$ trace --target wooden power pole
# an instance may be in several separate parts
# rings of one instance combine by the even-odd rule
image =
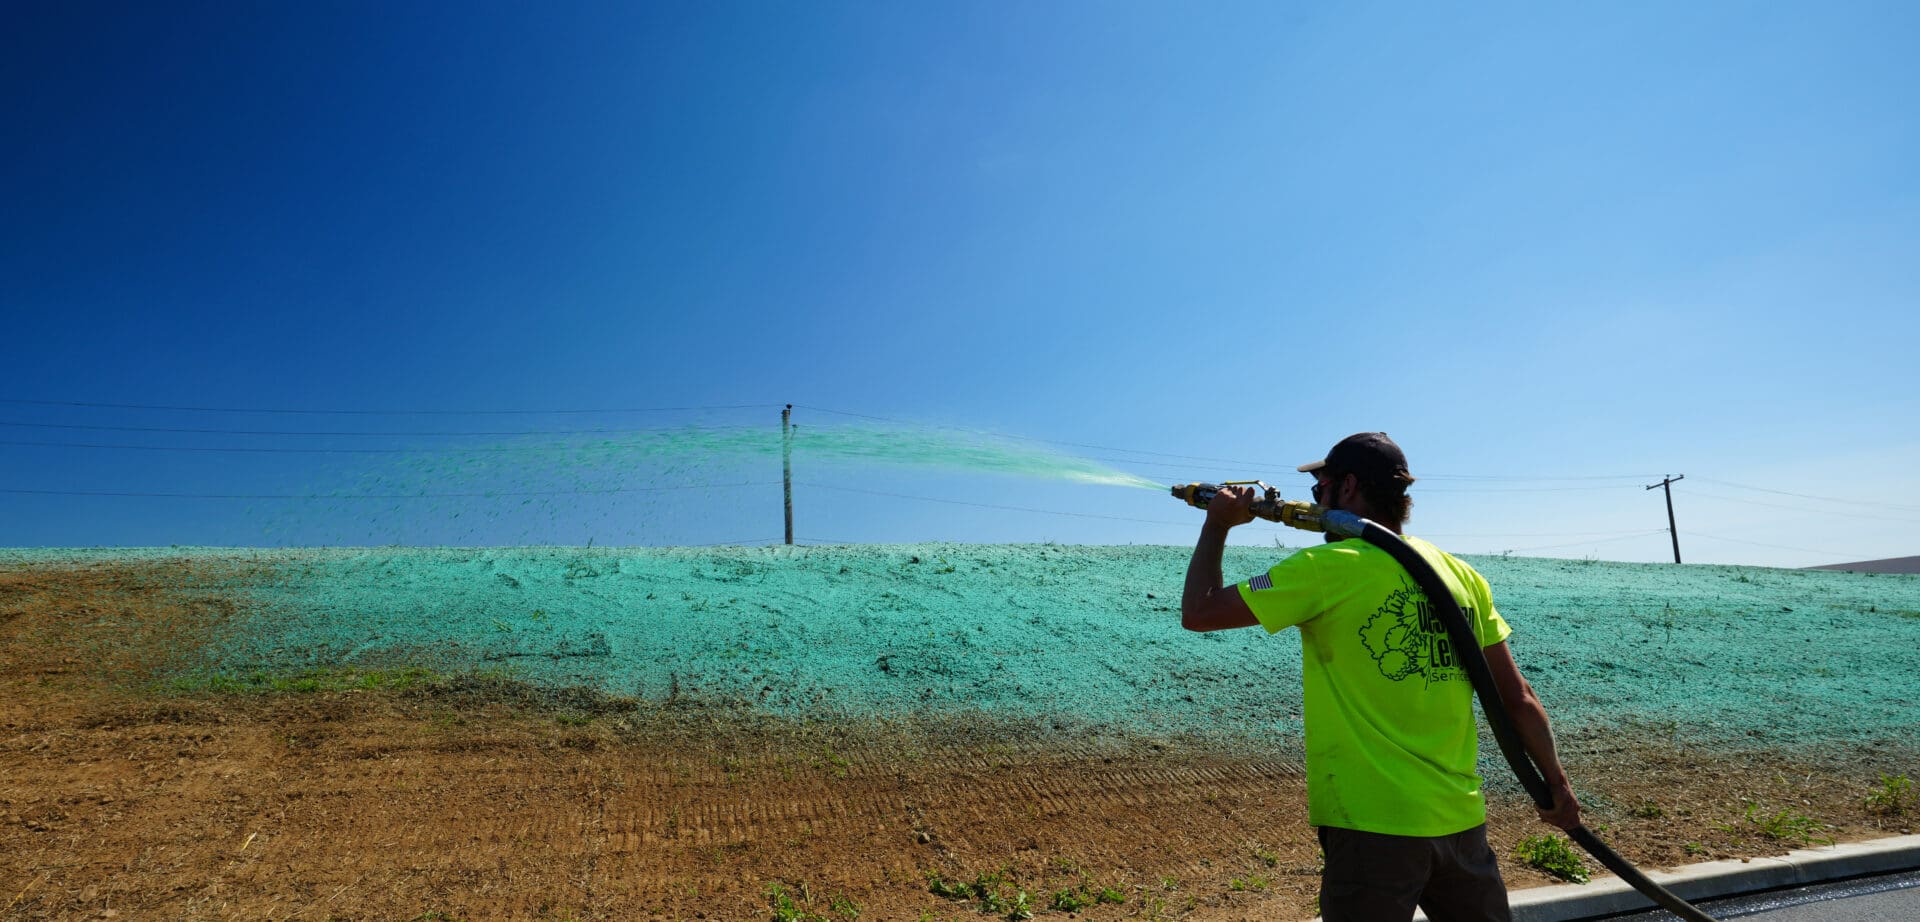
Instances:
[[[791,494],[791,427],[790,422],[792,407],[789,403],[782,412],[783,497],[785,526],[785,544],[790,545],[794,544],[792,503]]]
[[[1669,518],[1669,529],[1672,542],[1675,564],[1681,563],[1681,559],[1670,489],[1670,483],[1684,479],[1684,474],[1667,477],[1657,484],[1647,486],[1646,489],[1662,488],[1665,494],[1667,511]]]

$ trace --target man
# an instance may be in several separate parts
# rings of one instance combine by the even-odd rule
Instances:
[[[1301,633],[1310,824],[1316,827],[1325,856],[1320,907],[1326,922],[1410,920],[1417,904],[1433,921],[1510,919],[1506,892],[1486,836],[1471,685],[1426,597],[1397,561],[1365,540],[1328,538],[1324,545],[1302,550],[1245,583],[1223,588],[1220,557],[1230,528],[1250,521],[1251,488],[1224,488],[1212,501],[1187,574],[1182,603],[1183,627],[1197,632],[1262,625],[1270,634],[1295,625]],[[1405,538],[1442,576],[1478,637],[1508,713],[1554,794],[1555,806],[1539,812],[1544,821],[1567,830],[1579,825],[1580,807],[1557,757],[1548,717],[1513,660],[1505,642],[1511,631],[1492,604],[1488,584],[1473,568],[1419,539]],[[1298,467],[1315,477],[1314,500],[1328,509],[1354,512],[1400,534],[1412,502],[1405,490],[1414,482],[1401,449],[1382,432],[1354,434],[1335,445],[1324,459]]]

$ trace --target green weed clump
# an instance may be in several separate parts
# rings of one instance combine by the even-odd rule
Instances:
[[[1082,890],[1076,889],[1065,889],[1054,892],[1048,907],[1054,911],[1067,912],[1076,912],[1093,904],[1092,898]]]
[[[1865,808],[1871,813],[1890,816],[1903,814],[1913,802],[1912,781],[1903,773],[1890,776],[1883,773],[1880,777],[1880,786],[1869,793],[1865,799]]]
[[[804,881],[793,885],[794,890],[790,891],[779,883],[768,884],[765,889],[773,922],[834,922],[835,917],[851,922],[860,916],[861,910],[858,904],[844,894],[838,895],[829,901],[829,909],[835,916],[810,913],[801,904],[812,904],[813,896],[809,886]]]
[[[1815,820],[1789,808],[1782,810],[1770,817],[1762,817],[1758,804],[1749,802],[1744,818],[1747,823],[1758,828],[1762,834],[1774,840],[1794,842],[1805,845],[1832,845],[1832,839],[1814,835],[1815,831],[1823,826]]]
[[[1577,883],[1587,883],[1592,879],[1581,858],[1570,846],[1568,840],[1558,835],[1539,835],[1526,838],[1516,846],[1515,854],[1522,862],[1565,880]]]
[[[765,892],[768,898],[774,922],[808,922],[810,916],[797,905],[792,895],[778,883],[767,885]]]
[[[970,899],[972,895],[972,889],[970,885],[960,880],[951,880],[933,871],[927,871],[926,876],[930,893],[945,899],[957,901]]]

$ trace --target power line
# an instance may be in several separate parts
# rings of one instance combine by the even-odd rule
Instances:
[[[1492,487],[1430,488],[1422,488],[1417,485],[1408,489],[1408,493],[1456,493],[1477,494],[1510,493],[1569,492],[1610,491],[1623,489],[1634,484],[1620,484],[1601,486],[1555,487],[1525,487],[1503,488]]]
[[[1232,459],[1213,458],[1112,446],[1047,439],[972,428],[923,424],[891,418],[861,414],[802,404],[793,404],[797,408],[900,425],[955,431],[1001,438],[1107,451],[1116,451],[1160,457],[1183,459],[1206,463],[1232,464],[1247,467],[1269,467],[1282,466],[1274,463]]]
[[[1418,476],[1418,480],[1518,481],[1576,481],[1599,480],[1639,480],[1656,475],[1643,474],[1552,476],[1489,475],[1426,474]]]
[[[1920,511],[1920,506],[1908,505],[1872,500],[1857,500],[1811,495],[1747,485],[1705,477],[1698,477],[1697,479],[1712,483],[1748,490],[1826,502],[1873,506],[1887,508]]]
[[[1213,458],[1164,452],[1041,438],[967,427],[931,425],[893,418],[796,403],[793,407],[837,415],[907,426],[917,426],[986,435],[1002,438],[1108,451],[1113,451],[1210,463],[1230,464],[1253,468],[1297,467],[1296,463]],[[1655,475],[1636,474],[1553,476],[1466,475],[1435,474],[1423,475],[1419,479],[1452,480],[1558,481],[1565,480],[1636,480]],[[1091,459],[1113,462],[1157,466],[1174,466],[1131,459]]]
[[[823,489],[862,494],[975,507],[1056,515],[1183,527],[1191,527],[1197,523],[1191,522],[1177,523],[1159,520],[1152,520],[1108,515],[972,502],[839,486],[810,482],[795,481],[795,485]]]
[[[376,494],[222,494],[163,492],[33,490],[27,489],[0,489],[0,493],[19,495],[206,499],[283,500],[379,500],[512,497],[646,493],[700,489],[726,489],[777,484],[776,481],[718,484],[693,484],[657,487],[615,488],[592,490],[496,491],[445,493]]]
[[[1696,489],[1687,489],[1684,493],[1689,496],[1712,499],[1726,502],[1767,507],[1793,511],[1809,516],[1819,516],[1823,517],[1842,516],[1851,519],[1867,519],[1914,524],[1920,524],[1920,520],[1851,512],[1836,512],[1832,510],[1820,510],[1744,498],[1726,496],[1709,492],[1702,492]]]
[[[1796,551],[1826,556],[1857,560],[1869,559],[1868,555],[1840,554],[1827,550],[1821,550],[1771,544],[1721,536],[1698,532],[1693,533],[1716,540],[1747,545],[1776,549]]]
[[[210,453],[273,454],[402,454],[534,452],[583,448],[592,446],[570,443],[552,443],[536,445],[444,446],[405,448],[296,448],[241,446],[166,446],[34,440],[0,440],[0,446],[78,448],[82,449]],[[1415,487],[1420,491],[1430,493],[1568,492],[1615,489],[1612,485],[1578,487],[1498,488],[1475,488]],[[1190,470],[1194,465],[1168,462],[1150,462],[1108,458],[1087,458],[1091,460],[1149,467],[1162,467]],[[306,435],[418,435],[422,433],[330,433],[278,432],[273,434]],[[681,431],[679,426],[604,432]],[[563,430],[551,433],[525,432],[520,435],[551,434],[592,434],[592,430],[574,431]],[[709,427],[699,431],[753,430],[758,427]],[[219,430],[147,430],[128,427],[126,431],[200,431],[213,432]],[[487,433],[431,433],[435,435],[475,435]],[[267,434],[256,432],[232,432],[228,434]],[[1,422],[0,425],[40,425]],[[1553,481],[1561,478],[1524,478]]]
[[[591,409],[505,409],[425,410],[304,409],[296,408],[247,408],[36,400],[9,398],[0,398],[0,404],[73,407],[258,414],[390,416],[487,415],[544,415],[714,411],[771,408],[780,404],[764,404]]]
[[[148,427],[0,421],[0,426],[65,430],[278,436],[355,437],[440,437],[453,436],[610,435],[681,430],[689,427],[664,426],[619,428],[461,431],[269,430],[192,427]],[[353,410],[213,407],[0,399],[0,404],[124,408],[236,413],[380,416],[542,414],[597,414],[773,408],[779,404],[762,404],[610,409],[494,410]],[[796,403],[796,407],[848,417],[1027,441],[1182,460],[1175,462],[1157,462],[1131,458],[1090,458],[1110,463],[1187,469],[1194,463],[1228,464],[1252,468],[1293,467],[1270,462],[1215,458],[1048,439],[964,427],[931,425]],[[1522,481],[1634,480],[1645,475],[1536,476],[1431,474],[1420,478],[1424,480]],[[94,443],[70,443],[13,441],[0,444],[143,450],[205,450],[150,446],[116,446]],[[761,427],[748,425],[693,427],[705,431],[751,431]],[[1465,492],[1434,488],[1425,488],[1430,492]],[[1537,488],[1543,491],[1582,488]],[[255,453],[269,453],[262,449],[243,449]]]
[[[1511,549],[1513,552],[1551,549],[1609,543],[1667,533],[1663,528],[1654,530],[1623,534],[1617,537],[1590,541],[1578,541]]]
[[[672,426],[656,427],[495,431],[378,431],[356,430],[328,431],[300,430],[260,430],[178,427],[110,426],[0,421],[0,427],[101,431],[283,436],[365,436],[386,437],[409,436],[498,436],[619,434],[667,431],[752,431],[762,427],[739,425],[703,427]]]
[[[424,448],[299,448],[220,446],[157,446],[102,443],[12,440],[0,440],[0,445],[21,446],[180,452],[272,454],[442,454],[548,451],[582,446],[563,444],[508,446],[434,447]]]
[[[1650,533],[1644,531],[1618,532],[1531,533],[1432,533],[1421,531],[1418,536],[1425,538],[1441,537],[1445,538],[1532,537],[1605,537],[1609,539],[1621,537],[1637,536]],[[1663,533],[1658,531],[1651,533]],[[1583,542],[1572,542],[1576,544]]]
[[[582,415],[633,413],[718,411],[776,408],[781,404],[750,404],[615,408],[388,410],[172,405],[0,398],[0,404],[250,414],[385,416]],[[487,431],[324,431],[225,429],[220,428],[107,426],[0,421],[0,426],[78,430],[276,436],[373,437],[518,436],[547,435],[565,436],[608,435],[678,430],[686,427],[645,427]],[[894,418],[810,405],[794,404],[812,411],[902,425],[941,429],[1011,439],[1181,460],[1172,463],[1138,459],[1098,458],[1092,460],[1152,467],[1187,468],[1193,463],[1229,464],[1255,468],[1285,466],[1275,462],[1216,458],[1040,438],[966,427],[928,425]],[[404,449],[271,449],[265,448],[142,446],[36,441],[5,441],[9,445],[152,451],[202,451],[248,453],[296,453],[383,454],[408,452]],[[1438,474],[1422,475],[1424,481],[1538,482],[1645,479],[1646,474],[1615,474],[1558,476],[1506,474]],[[1920,506],[1812,495],[1701,477],[1696,479],[1742,489],[1821,501],[1920,511]],[[1471,492],[1553,492],[1612,489],[1608,486],[1515,488],[1504,490],[1481,488],[1453,489],[1429,486],[1419,489],[1428,493]],[[410,451],[497,451],[542,450],[546,446],[506,446],[481,448],[414,449]],[[697,427],[707,431],[756,430],[758,426]]]
[[[1418,478],[1421,484],[1432,481],[1505,482],[1581,482],[1599,480],[1620,480],[1620,484],[1589,486],[1518,488],[1504,492],[1550,492],[1618,489],[1642,478],[1641,475],[1606,475],[1555,477],[1543,476],[1467,475],[1424,475]],[[1164,468],[1191,471],[1196,464],[1183,462],[1149,461],[1126,458],[1087,456],[1086,460],[1140,467]],[[1416,485],[1410,490],[1428,492],[1501,492],[1497,490],[1481,487],[1466,487],[1454,488]]]

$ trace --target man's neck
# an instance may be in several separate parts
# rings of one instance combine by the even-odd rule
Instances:
[[[1363,503],[1348,511],[1363,518],[1368,519],[1388,529],[1397,535],[1403,534],[1403,521],[1391,520],[1385,517],[1376,515],[1370,508]]]

